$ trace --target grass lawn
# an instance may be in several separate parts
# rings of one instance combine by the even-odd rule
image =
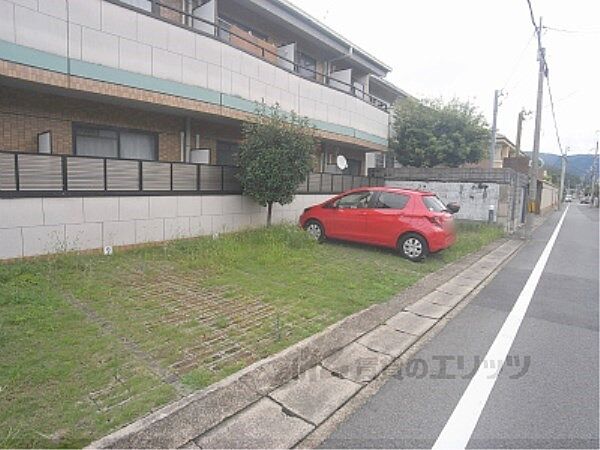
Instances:
[[[502,235],[499,228],[471,224],[460,226],[457,245],[418,264],[406,261],[390,251],[339,243],[317,244],[292,225],[225,235],[218,239],[200,238],[118,252],[112,256],[70,254],[0,265],[0,447],[80,447],[189,392],[208,385],[257,360],[282,349],[361,309],[385,300],[449,262],[476,250]]]

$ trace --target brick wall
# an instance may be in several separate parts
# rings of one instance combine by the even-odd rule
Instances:
[[[50,130],[52,134],[53,152],[57,154],[72,154],[72,123],[78,122],[144,130],[158,133],[159,141],[159,159],[167,161],[178,161],[181,155],[180,134],[185,126],[183,117],[151,112],[137,109],[47,94],[34,93],[0,86],[0,150],[37,152],[37,134]],[[195,135],[201,135],[200,146],[210,148],[212,157],[216,159],[216,140],[241,141],[240,127],[234,124],[227,125],[194,120],[192,124],[192,146],[195,146]]]

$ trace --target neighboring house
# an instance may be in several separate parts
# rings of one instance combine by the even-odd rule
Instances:
[[[390,105],[405,93],[383,79],[391,68],[284,0],[30,0],[2,0],[0,6],[0,150],[148,160],[235,165],[242,123],[253,115],[258,102],[279,103],[282,109],[308,117],[316,128],[319,144],[315,171],[334,171],[335,158],[342,153],[349,162],[348,174],[366,175],[368,153],[387,151]]]
[[[516,156],[516,148],[512,141],[502,134],[498,133],[496,136],[496,143],[493,162],[493,168],[502,168],[504,159]],[[489,147],[489,143],[483,151],[483,158],[476,164],[466,166],[473,167],[478,167],[486,169],[490,168]]]

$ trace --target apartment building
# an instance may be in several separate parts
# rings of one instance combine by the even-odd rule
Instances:
[[[284,111],[294,111],[309,118],[320,138],[315,171],[336,172],[335,159],[340,154],[348,159],[348,174],[364,175],[374,153],[387,151],[390,104],[407,94],[384,79],[391,68],[286,1],[271,0],[0,0],[0,150],[142,160],[234,165],[243,122],[252,117],[258,103],[279,104]]]
[[[0,0],[0,260],[60,252],[108,248],[218,233],[265,225],[265,210],[242,194],[235,164],[244,122],[252,119],[259,104],[279,104],[282,110],[306,116],[315,128],[318,141],[313,173],[299,186],[293,203],[273,208],[273,222],[296,222],[303,209],[349,188],[382,184],[384,180],[366,176],[367,170],[387,148],[391,103],[406,94],[385,79],[389,67],[284,0],[277,0]],[[338,154],[346,157],[349,166],[341,174],[335,163]]]

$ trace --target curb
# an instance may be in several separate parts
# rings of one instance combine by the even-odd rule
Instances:
[[[399,359],[432,328],[443,322],[446,316],[483,283],[495,274],[497,268],[510,258],[525,242],[503,238],[428,275],[387,302],[371,306],[348,317],[318,333],[272,356],[257,362],[209,387],[178,400],[123,428],[90,444],[87,448],[168,448],[183,447],[198,448],[196,441],[203,447],[237,447],[243,444],[255,447],[292,447],[302,441],[341,407],[363,390],[366,385]],[[305,382],[314,371],[324,374],[319,385],[313,385],[310,389],[329,383],[339,396],[340,384],[344,383],[347,393],[343,398],[335,399],[333,411],[307,411],[298,401],[298,392],[294,392],[294,384]],[[384,331],[409,336],[414,339],[400,354],[392,356],[368,343],[369,334]],[[360,367],[348,368],[347,356],[354,357],[357,351],[378,360],[370,374],[360,374]],[[432,323],[420,332],[407,332],[398,328],[404,320]],[[260,434],[260,425],[271,429]]]

